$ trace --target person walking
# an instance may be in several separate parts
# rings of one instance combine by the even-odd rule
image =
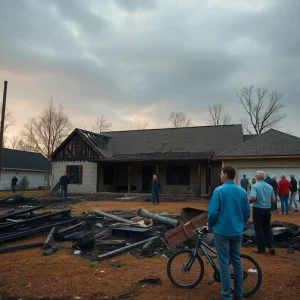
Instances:
[[[298,212],[298,205],[296,201],[297,189],[297,182],[294,174],[291,174],[290,177],[291,181],[290,179],[291,190],[290,188],[291,193],[290,193],[289,210],[293,209],[292,208],[292,205],[294,202],[295,208],[294,212]]]
[[[246,177],[246,176],[244,173],[243,177],[240,182],[241,187],[247,192],[248,191],[249,181]]]
[[[157,204],[158,206],[159,202],[159,194],[160,184],[157,178],[157,175],[153,175],[153,179],[150,184],[151,197],[152,203],[153,205]]]
[[[17,192],[16,191],[16,188],[18,180],[18,178],[14,175],[11,181],[11,188],[13,193]]]
[[[275,195],[272,186],[264,181],[265,175],[263,171],[257,171],[256,176],[257,183],[253,186],[251,191],[250,198],[250,203],[253,203],[253,219],[256,238],[257,248],[253,252],[266,254],[266,246],[268,247],[271,254],[275,254],[275,247],[273,234],[271,226],[271,202],[275,200]]]
[[[252,180],[249,184],[249,189],[248,190],[249,194],[250,194],[252,187],[256,182],[256,179],[254,178],[252,178]]]
[[[277,187],[278,185],[277,178],[274,174],[274,176],[272,176],[272,178],[270,182],[270,184],[273,188],[275,196],[275,201],[271,203],[271,211],[277,211]]]
[[[219,297],[213,296],[213,300],[232,300],[232,282],[228,266],[230,261],[232,263],[234,271],[234,292],[233,299],[238,300],[242,299],[243,291],[243,271],[240,253],[242,238],[242,234],[250,216],[250,205],[247,193],[245,190],[234,183],[234,179],[237,171],[231,166],[223,167],[220,175],[223,185],[216,188],[213,193],[209,206],[208,213],[208,230],[210,231],[214,230],[214,235],[222,285],[222,295]]]
[[[62,177],[61,175],[60,182],[60,188],[61,186],[60,192],[60,196],[62,200],[63,196],[64,196],[65,199],[67,199],[68,193],[68,185],[70,182],[69,177],[68,179],[67,173],[63,173],[65,174]]]
[[[265,176],[264,181],[269,184],[270,184],[271,180],[271,178],[268,172],[267,174],[266,172]]]
[[[291,186],[290,182],[287,180],[285,174],[281,175],[281,179],[278,183],[277,189],[277,193],[280,199],[281,203],[281,211],[279,214],[283,215],[289,213],[289,206],[288,202],[289,198],[289,193]]]

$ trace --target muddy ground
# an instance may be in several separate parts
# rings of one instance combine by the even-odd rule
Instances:
[[[44,250],[40,249],[25,250],[12,253],[0,254],[0,299],[27,299],[51,298],[60,299],[73,299],[77,297],[84,299],[115,299],[121,295],[127,299],[211,299],[212,295],[219,295],[221,286],[217,283],[210,287],[207,283],[212,274],[212,268],[205,262],[205,275],[201,283],[195,288],[191,290],[184,290],[174,287],[167,278],[166,269],[168,258],[161,256],[152,258],[140,259],[126,253],[96,264],[79,256],[74,255],[70,243],[65,243],[64,248],[51,256],[42,256]],[[260,289],[251,299],[287,299],[292,300],[300,299],[299,293],[300,275],[300,253],[288,254],[286,249],[278,249],[276,256],[253,254],[254,258],[259,262],[263,271],[263,283]],[[172,203],[162,203],[158,206],[154,206],[150,203],[143,202],[105,201],[74,201],[70,201],[63,206],[70,206],[73,213],[87,212],[96,209],[108,211],[122,209],[137,209],[141,207],[158,212],[166,211],[180,213],[181,209],[186,206],[202,209],[207,208],[208,201],[200,201]],[[292,213],[288,216],[281,216],[273,213],[273,220],[277,220],[300,224],[300,213]],[[143,278],[157,278],[161,278],[163,285],[157,286],[146,284],[137,286],[136,283]],[[44,241],[46,234],[39,236],[17,242],[20,243],[39,241]],[[252,256],[252,248],[243,248],[242,252]],[[112,261],[119,261],[120,267],[113,266]]]

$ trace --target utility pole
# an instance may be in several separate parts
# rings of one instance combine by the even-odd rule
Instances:
[[[2,163],[2,157],[3,141],[4,133],[5,115],[6,104],[7,86],[8,82],[6,81],[4,81],[3,102],[2,105],[1,125],[0,132],[0,189],[1,187]]]

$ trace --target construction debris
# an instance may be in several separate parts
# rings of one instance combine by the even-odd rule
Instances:
[[[170,226],[175,227],[179,225],[180,221],[175,219],[165,217],[161,215],[156,213],[152,213],[148,211],[143,209],[139,209],[138,211],[138,215],[141,217],[149,218],[154,220],[160,223],[165,224]]]

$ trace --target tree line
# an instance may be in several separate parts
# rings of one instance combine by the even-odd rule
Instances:
[[[34,118],[29,118],[21,131],[19,136],[8,139],[7,132],[9,128],[15,125],[16,121],[11,112],[7,111],[5,117],[5,124],[4,131],[5,137],[4,142],[6,147],[14,149],[40,153],[47,157],[56,149],[74,128],[68,116],[61,105],[55,105],[54,100],[50,99],[46,106],[41,112],[39,116]],[[240,120],[245,134],[255,134],[259,135],[269,129],[278,127],[283,119],[287,117],[283,111],[284,106],[281,102],[283,95],[277,91],[272,91],[251,85],[243,87],[237,94],[238,101],[243,108],[247,117]],[[208,106],[208,120],[207,125],[215,126],[222,125],[228,125],[234,123],[232,115],[228,112],[223,104],[214,104]],[[170,126],[175,128],[192,126],[192,120],[182,112],[171,112],[168,119]],[[90,130],[98,133],[111,131],[114,125],[104,116],[98,116]],[[138,122],[131,128],[142,130],[148,127],[148,122]]]

